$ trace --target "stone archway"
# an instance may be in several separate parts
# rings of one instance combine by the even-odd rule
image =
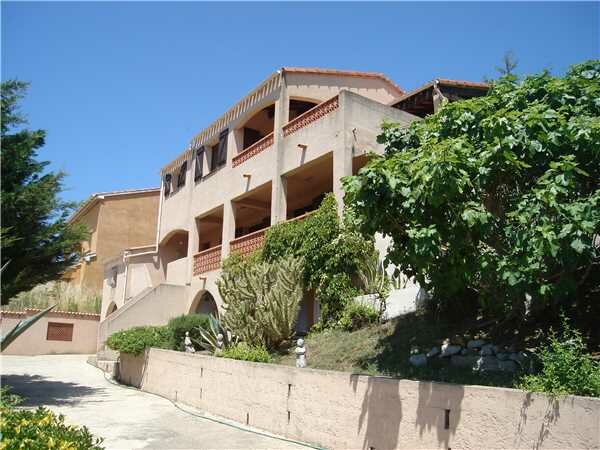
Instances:
[[[204,314],[208,315],[212,314],[213,316],[218,317],[219,313],[217,305],[215,300],[213,296],[210,292],[205,290],[198,293],[191,306],[189,312],[191,314]]]

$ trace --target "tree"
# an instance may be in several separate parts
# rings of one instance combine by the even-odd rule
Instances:
[[[596,321],[600,309],[600,132],[600,59],[573,66],[563,79],[545,73],[527,77],[520,83],[510,75],[495,82],[487,96],[448,104],[437,113],[403,128],[394,124],[385,124],[378,141],[386,146],[385,155],[374,159],[355,176],[344,180],[346,205],[353,213],[361,230],[368,235],[380,232],[394,239],[387,258],[408,276],[413,276],[432,293],[435,305],[446,310],[465,311],[465,300],[475,298],[486,313],[504,319],[525,317],[527,312],[536,317],[557,316],[559,309]]]
[[[504,77],[509,76],[514,76],[514,70],[518,66],[519,62],[515,57],[513,52],[509,49],[504,55],[502,59],[502,66],[496,66],[496,70],[500,75]]]
[[[46,171],[47,161],[37,161],[37,152],[44,144],[46,133],[42,130],[29,131],[18,127],[27,122],[18,109],[20,100],[24,97],[28,84],[21,81],[12,80],[1,83],[1,175],[2,179],[1,194],[2,225],[0,229],[2,266],[7,265],[2,274],[2,304],[7,303],[9,299],[19,292],[31,289],[35,285],[59,278],[64,271],[78,261],[77,251],[80,242],[87,237],[87,232],[82,225],[69,225],[66,220],[77,204],[60,200],[59,195],[63,190],[64,173]]]

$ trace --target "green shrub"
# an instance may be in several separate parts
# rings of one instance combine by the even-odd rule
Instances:
[[[56,415],[51,411],[43,407],[32,410],[14,408],[19,402],[17,397],[9,394],[7,389],[2,389],[0,404],[0,433],[2,440],[0,446],[1,450],[24,449],[38,450],[51,448],[64,449],[101,450],[102,438],[93,437],[85,426],[81,427],[65,424],[63,415]]]
[[[185,349],[184,341],[186,332],[189,332],[189,336],[195,344],[201,340],[201,337],[198,326],[206,329],[209,325],[208,316],[204,314],[189,314],[187,315],[181,315],[170,320],[167,326],[171,333],[173,341],[171,346],[175,350],[184,351]]]
[[[338,324],[345,330],[350,331],[354,331],[371,324],[376,323],[379,319],[379,313],[376,308],[370,305],[369,305],[353,301],[346,305]]]
[[[244,342],[241,342],[228,348],[217,354],[217,356],[240,360],[267,363],[272,363],[272,357],[264,346],[260,346],[250,345]]]
[[[360,294],[353,280],[358,277],[359,268],[365,259],[374,249],[373,240],[362,236],[347,223],[342,223],[339,219],[335,197],[331,194],[327,194],[318,209],[303,220],[291,221],[273,226],[267,233],[262,252],[262,258],[267,261],[274,262],[287,255],[303,258],[303,274],[305,287],[310,290],[314,290],[320,304],[323,324],[330,324],[338,320],[344,307],[352,297]]]
[[[170,329],[166,326],[140,326],[116,332],[107,339],[106,344],[110,349],[124,353],[135,355],[139,355],[143,353],[146,348],[152,347],[172,349],[173,345],[173,336]]]
[[[221,279],[216,282],[224,303],[223,326],[242,341],[252,345],[262,345],[270,349],[276,349],[285,341],[292,337],[303,294],[302,277],[302,263],[300,259],[289,256],[272,263],[258,261],[250,265],[246,265],[238,272],[223,271]]]
[[[571,329],[565,319],[563,323],[564,330],[560,336],[551,331],[549,338],[549,345],[537,351],[542,367],[538,374],[524,375],[518,387],[525,390],[543,392],[556,396],[569,394],[596,397],[600,397],[600,362],[594,361],[586,351],[586,346],[581,335],[577,330]]]
[[[373,158],[356,176],[344,178],[345,203],[365,235],[372,236],[378,232],[391,237],[393,244],[387,256],[406,276],[414,277],[431,294],[436,305],[448,311],[462,310],[456,303],[475,296],[488,315],[498,317],[523,317],[526,310],[544,319],[562,308],[590,312],[585,314],[596,318],[600,312],[597,290],[600,279],[599,251],[594,243],[600,229],[600,169],[598,147],[600,140],[600,60],[591,60],[571,67],[564,77],[555,77],[546,72],[519,81],[510,75],[494,82],[488,95],[446,104],[436,113],[407,127],[397,124],[385,124],[377,141],[386,146],[385,156]]]

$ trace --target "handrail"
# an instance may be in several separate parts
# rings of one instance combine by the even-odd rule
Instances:
[[[245,161],[255,156],[260,153],[264,150],[270,147],[274,144],[274,132],[272,132],[267,135],[256,142],[232,158],[232,166],[235,167],[239,165]]]
[[[247,255],[262,247],[264,243],[265,236],[266,232],[270,227],[267,227],[234,239],[230,241],[230,249],[231,253],[237,252],[243,256]]]
[[[337,95],[319,104],[292,120],[282,127],[284,137],[288,136],[301,129],[318,120],[324,116],[335,110],[339,107],[339,96]]]

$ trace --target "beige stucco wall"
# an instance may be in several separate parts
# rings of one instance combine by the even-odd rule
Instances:
[[[235,360],[156,349],[150,349],[146,358],[121,355],[120,376],[123,381],[138,386],[147,391],[265,430],[332,449],[417,449],[432,448],[495,449],[518,448],[555,449],[600,448],[600,399],[571,396],[553,400],[542,394],[529,394],[519,390],[435,383],[355,375],[346,373],[244,362]],[[445,429],[445,410],[449,410],[449,428]]]
[[[32,326],[22,334],[2,353],[12,355],[72,354],[91,354],[96,352],[96,340],[100,316],[95,314],[72,313],[50,312],[40,319]],[[69,323],[74,325],[72,341],[61,341],[47,340],[48,322]],[[7,312],[0,312],[0,331],[3,335],[16,326],[18,322],[38,312],[31,310],[23,313]]]

